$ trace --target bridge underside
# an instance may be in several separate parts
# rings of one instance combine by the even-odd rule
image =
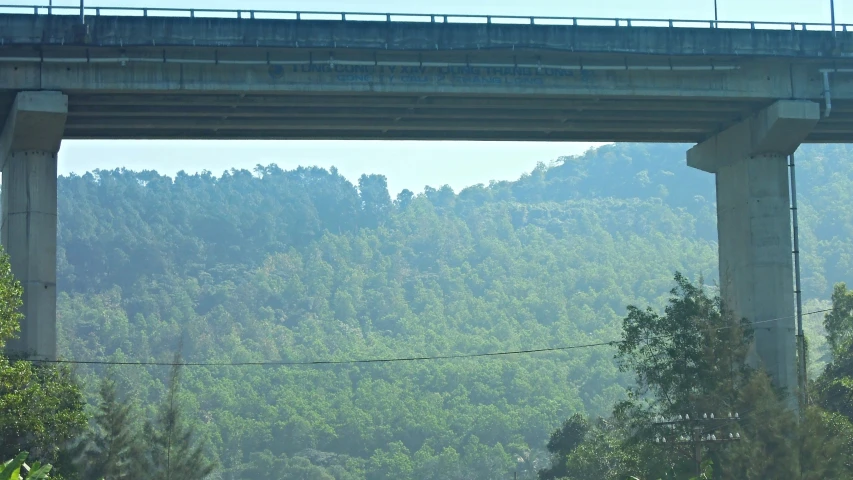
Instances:
[[[69,98],[65,138],[136,139],[364,139],[655,142],[701,142],[782,99],[810,100],[825,108],[828,79],[832,108],[802,140],[808,143],[853,143],[853,34],[810,31],[762,31],[726,29],[625,28],[557,25],[461,24],[358,21],[284,20],[100,16],[88,18],[84,30],[74,16],[0,15],[0,123],[18,91],[60,91]]]
[[[77,94],[67,91],[69,104],[64,139],[257,139],[422,140],[660,142],[697,143],[753,114],[773,102],[744,99],[607,98],[538,96],[513,97],[460,95],[384,94],[281,94],[115,93]],[[853,102],[836,102],[829,117],[822,119],[804,141],[811,143],[853,142]],[[5,92],[0,97],[0,112],[8,111],[14,99],[14,92]]]

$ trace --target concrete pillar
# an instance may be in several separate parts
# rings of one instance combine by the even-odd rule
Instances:
[[[67,114],[67,96],[58,92],[19,92],[0,134],[0,170],[2,174],[2,223],[0,234],[5,252],[9,255],[12,271],[23,287],[23,319],[19,338],[9,342],[6,349],[9,353],[33,358],[56,359],[56,253],[57,231],[57,159]]]
[[[754,323],[755,341],[749,356],[750,365],[767,370],[776,385],[787,389],[792,406],[796,406],[797,382],[790,203],[787,156],[793,153],[819,120],[820,110],[817,102],[784,100],[777,102],[749,118],[690,149],[687,154],[687,165],[716,175],[720,283],[722,299],[737,318],[745,318]]]

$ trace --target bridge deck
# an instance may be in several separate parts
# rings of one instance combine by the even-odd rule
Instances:
[[[420,23],[100,16],[87,19],[88,35],[83,37],[74,17],[0,14],[0,113],[7,109],[18,90],[57,89],[69,94],[69,116],[65,138],[199,138],[498,140],[699,142],[780,98],[806,99],[824,103],[823,71],[830,71],[832,114],[821,120],[806,142],[853,142],[853,32],[784,31],[720,29]]]

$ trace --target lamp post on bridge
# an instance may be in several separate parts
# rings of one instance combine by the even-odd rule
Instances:
[[[715,20],[714,24],[714,28],[718,28],[718,0],[714,0],[714,16]]]
[[[831,17],[831,21],[833,36],[836,36],[835,15],[834,0],[830,0]]]

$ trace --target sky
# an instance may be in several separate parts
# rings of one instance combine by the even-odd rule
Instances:
[[[392,196],[404,188],[419,192],[427,185],[438,187],[446,184],[458,191],[464,187],[493,180],[514,179],[533,169],[538,162],[548,163],[562,156],[579,154],[600,144],[580,143],[340,141],[122,141],[64,140],[59,156],[59,173],[64,175],[98,169],[126,168],[136,170],[150,169],[172,176],[181,170],[191,173],[207,170],[217,174],[232,168],[252,170],[256,165],[278,164],[282,168],[315,165],[326,168],[334,166],[354,183],[362,173],[377,173],[386,175]],[[597,0],[593,2],[573,0],[408,0],[238,0],[84,0],[87,6],[168,7],[351,12],[520,15],[531,16],[608,17],[667,19],[714,19],[714,0]],[[830,0],[716,0],[719,20],[750,20],[795,22],[830,22]],[[835,0],[836,22],[853,24],[853,0]],[[3,5],[47,5],[49,0],[0,0]],[[79,5],[80,0],[53,0],[53,5]]]

